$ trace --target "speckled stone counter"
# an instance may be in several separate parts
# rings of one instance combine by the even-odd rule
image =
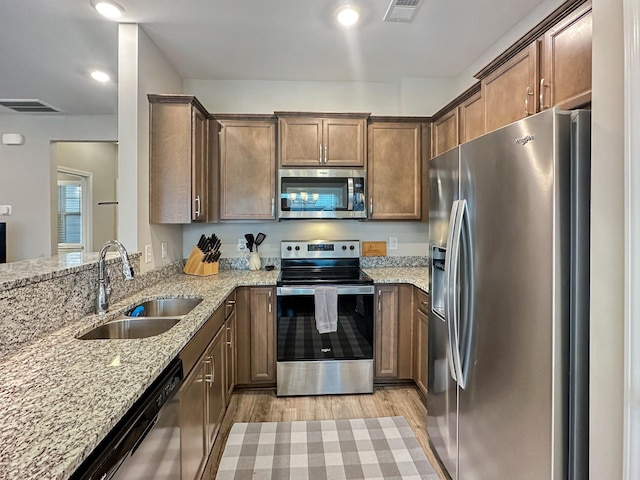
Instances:
[[[426,267],[387,267],[383,268],[363,268],[362,270],[372,278],[375,283],[388,283],[399,284],[403,283],[412,284],[417,287],[428,293],[429,291],[429,269]]]
[[[239,286],[275,285],[279,272],[222,270],[219,275],[203,278],[178,274],[112,305],[109,313],[101,317],[90,315],[73,322],[0,360],[0,479],[22,480],[67,479],[187,343],[232,290]],[[203,297],[203,301],[175,326],[164,334],[144,339],[118,340],[79,340],[75,338],[96,326],[118,316],[135,303],[164,296]],[[410,283],[426,290],[428,283],[426,267],[406,268],[366,268],[366,272],[378,283]]]

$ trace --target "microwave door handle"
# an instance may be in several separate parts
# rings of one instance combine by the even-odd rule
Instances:
[[[347,210],[349,211],[353,211],[354,205],[354,184],[353,179],[352,177],[348,177],[347,181],[348,187],[348,205]]]

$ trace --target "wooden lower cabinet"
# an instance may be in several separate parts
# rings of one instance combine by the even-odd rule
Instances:
[[[375,367],[374,374],[375,379],[409,379],[413,378],[412,355],[412,318],[411,314],[412,296],[412,287],[408,285],[378,285],[376,289],[375,325],[374,336],[374,363]]]
[[[428,325],[429,297],[426,293],[419,289],[414,287],[414,302],[415,308],[413,309],[414,315],[414,348],[413,367],[414,365],[413,377],[416,384],[422,395],[426,398],[427,394],[428,368]]]
[[[226,328],[221,328],[215,336],[181,388],[180,393],[180,440],[181,462],[181,480],[197,480],[201,478],[210,452],[218,434],[226,408],[225,352],[226,344]]]
[[[195,480],[200,478],[207,458],[207,437],[205,416],[206,412],[206,393],[204,380],[205,372],[205,365],[201,361],[193,370],[181,388],[180,395],[180,441],[181,463],[181,480]]]
[[[242,287],[237,290],[236,345],[236,384],[241,385],[251,385],[270,386],[275,385],[275,345],[274,341],[275,329],[275,290],[271,287]]]

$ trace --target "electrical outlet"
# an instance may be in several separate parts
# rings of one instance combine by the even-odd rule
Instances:
[[[246,239],[244,238],[239,238],[238,241],[237,250],[241,252],[243,252],[247,250],[246,245]]]
[[[146,245],[145,246],[145,263],[151,263],[152,259],[152,245],[150,244]]]
[[[398,237],[390,237],[389,240],[389,249],[392,250],[398,250]]]
[[[168,246],[167,242],[161,242],[161,258],[163,259],[167,258],[168,254]]]
[[[12,215],[12,206],[10,205],[0,205],[0,215],[4,216],[8,216]]]

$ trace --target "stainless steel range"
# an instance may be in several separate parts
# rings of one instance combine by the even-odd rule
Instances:
[[[332,241],[317,240],[313,241],[281,241],[281,272],[277,285],[277,395],[301,395],[371,393],[373,389],[374,284],[372,279],[360,270],[360,242],[356,240],[348,241]]]

